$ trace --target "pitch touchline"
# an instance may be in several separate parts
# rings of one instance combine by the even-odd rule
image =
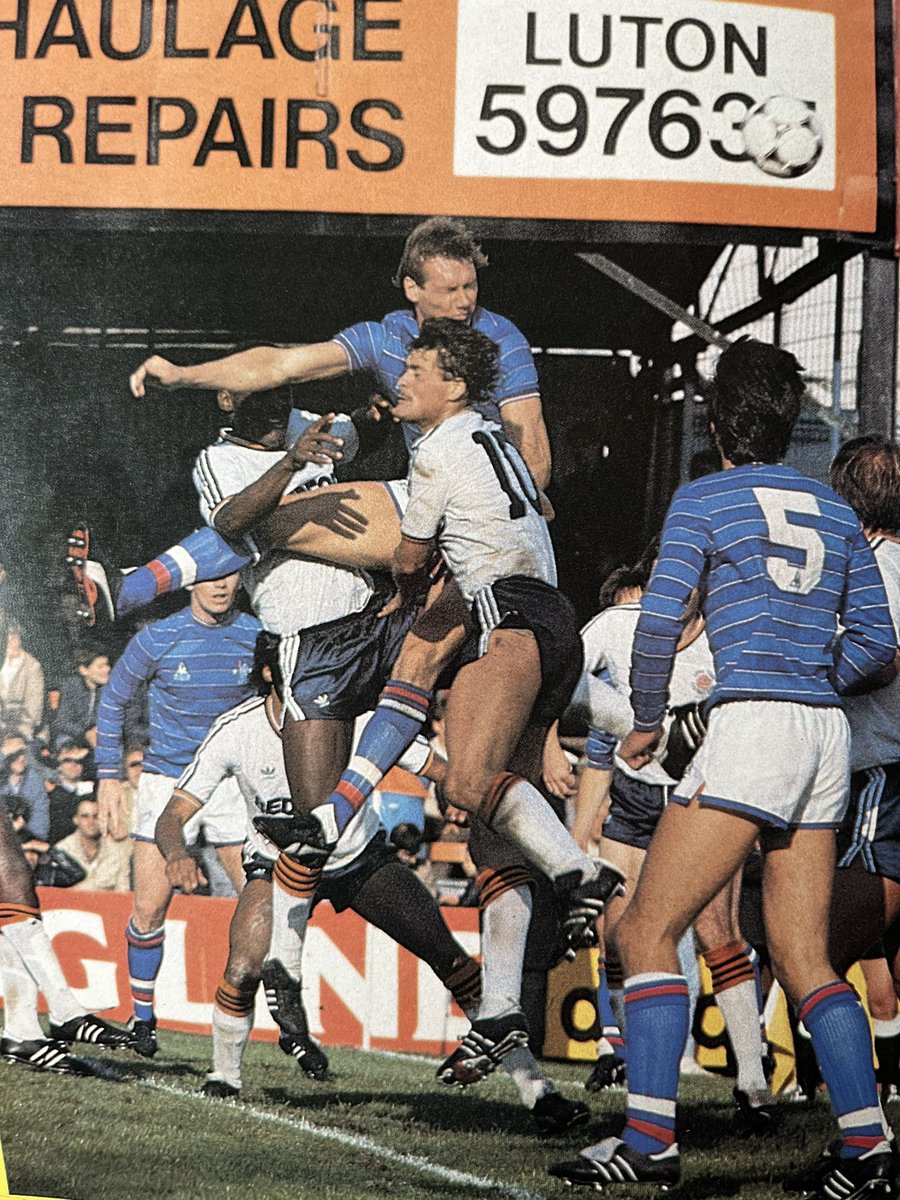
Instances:
[[[333,1141],[438,1178],[446,1182],[499,1193],[513,1200],[547,1200],[543,1195],[486,1178],[442,1166],[419,1156],[399,1152],[361,1135],[351,1134],[334,1127],[316,1125],[303,1117],[293,1118],[257,1109],[245,1103],[229,1106],[239,1113],[248,1115],[265,1123],[270,1123],[294,1129],[325,1140]],[[223,1104],[219,1101],[208,1098],[197,1092],[188,1091],[152,1080],[138,1080],[138,1086],[208,1104]]]

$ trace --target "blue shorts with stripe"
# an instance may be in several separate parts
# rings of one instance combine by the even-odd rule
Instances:
[[[668,788],[664,785],[650,783],[633,778],[614,768],[610,789],[609,811],[602,828],[603,837],[643,850],[648,848],[667,801]]]
[[[285,696],[287,713],[296,720],[351,720],[374,708],[407,633],[420,611],[414,607],[406,607],[383,617],[378,615],[394,591],[387,586],[376,590],[362,611],[281,639],[279,654],[283,678],[290,679],[290,694]]]
[[[868,768],[852,773],[850,802],[845,819],[838,835],[838,866],[847,868],[858,858],[866,870],[873,874],[900,882],[900,762]]]

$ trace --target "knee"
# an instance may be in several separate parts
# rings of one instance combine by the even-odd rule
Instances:
[[[444,795],[450,805],[472,814],[478,813],[488,791],[490,782],[475,764],[461,764],[456,766],[450,761],[444,788]]]
[[[247,995],[254,995],[259,985],[262,963],[241,957],[229,957],[224,974],[224,978],[227,983],[241,993]]]
[[[17,856],[8,863],[0,878],[0,893],[5,901],[11,904],[18,904],[30,907],[38,907],[38,903],[32,873],[25,859]]]

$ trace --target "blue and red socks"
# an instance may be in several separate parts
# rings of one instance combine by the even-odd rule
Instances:
[[[116,616],[120,619],[129,613],[148,604],[157,597],[196,583],[216,579],[240,570],[251,562],[248,557],[237,554],[215,530],[206,526],[191,534],[181,542],[165,551],[151,562],[126,573],[116,600]]]
[[[810,1036],[842,1135],[841,1158],[857,1157],[878,1149],[889,1149],[877,1092],[869,1027],[863,1007],[853,989],[843,981],[837,979],[816,989],[800,1003],[797,1014]]]
[[[127,957],[134,1014],[138,1020],[149,1022],[154,1019],[154,1001],[155,983],[162,963],[165,933],[163,927],[143,933],[136,928],[132,918],[126,929]]]
[[[399,680],[389,680],[384,687],[375,710],[362,732],[356,751],[335,790],[325,803],[333,805],[338,831],[343,831],[387,773],[412,743],[425,721],[432,698],[431,692]]]
[[[634,1150],[646,1156],[674,1152],[676,1146],[675,1127],[676,1104],[680,1063],[689,1032],[690,1004],[687,982],[683,975],[646,973],[632,976],[625,981],[625,1002],[628,1047],[628,1076],[627,1121],[621,1139]]]

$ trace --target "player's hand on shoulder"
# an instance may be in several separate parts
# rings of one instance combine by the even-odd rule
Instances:
[[[647,732],[632,730],[621,744],[618,754],[621,759],[633,769],[640,769],[652,760],[654,751],[662,739],[662,729]]]
[[[167,861],[165,870],[167,878],[171,886],[186,894],[191,894],[206,882],[205,877],[193,857],[186,853],[184,855]]]
[[[336,416],[333,412],[321,417],[310,425],[297,439],[288,451],[288,455],[295,469],[303,468],[307,463],[326,464],[342,459],[343,439],[330,433],[331,424]]]
[[[180,368],[158,355],[153,355],[144,361],[136,371],[131,374],[129,381],[130,389],[135,398],[144,398],[148,386],[167,387],[177,386],[180,379]]]

